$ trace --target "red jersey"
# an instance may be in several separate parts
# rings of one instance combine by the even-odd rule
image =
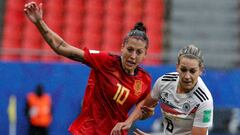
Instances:
[[[89,77],[88,82],[85,93],[83,102],[82,111],[78,117],[71,125],[69,128],[70,132],[75,135],[108,135],[117,122],[125,121],[127,119],[128,113],[132,106],[133,106],[142,100],[147,96],[150,91],[151,87],[151,78],[149,74],[139,67],[136,70],[135,75],[130,75],[124,72],[121,63],[121,57],[103,52],[95,51],[84,49],[84,63],[92,68]],[[127,135],[127,132],[123,133]]]

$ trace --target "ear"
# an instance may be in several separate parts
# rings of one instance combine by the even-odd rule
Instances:
[[[199,73],[200,77],[202,75],[204,70],[204,66],[201,66],[200,69],[200,75]]]

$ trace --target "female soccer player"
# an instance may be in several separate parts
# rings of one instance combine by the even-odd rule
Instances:
[[[142,23],[137,23],[134,28],[130,31],[124,39],[121,50],[121,56],[114,55],[104,52],[90,50],[86,48],[84,49],[80,49],[68,44],[45,24],[42,16],[43,12],[41,2],[39,5],[34,2],[26,3],[24,10],[26,15],[29,19],[38,29],[43,37],[52,49],[58,54],[83,63],[91,67],[91,70],[85,94],[81,113],[75,121],[71,125],[69,128],[70,132],[75,135],[105,135],[109,134],[116,123],[127,119],[127,115],[130,108],[139,103],[147,96],[151,88],[151,76],[138,66],[143,60],[146,55],[148,46],[148,39],[146,35],[146,29]],[[123,133],[127,135],[127,132]]]
[[[120,135],[121,131],[129,129],[134,121],[138,119],[142,119],[150,116],[149,110],[152,110],[159,101],[163,117],[164,131],[163,135],[207,135],[208,129],[212,124],[213,116],[213,100],[210,92],[200,77],[203,71],[204,66],[203,63],[203,57],[201,52],[198,48],[193,45],[190,45],[183,48],[179,52],[178,57],[178,61],[176,66],[177,72],[168,73],[160,77],[155,83],[152,91],[147,97],[143,103],[143,107],[141,108],[137,107],[125,122],[121,122],[116,125],[113,129],[111,133],[113,135]],[[135,130],[135,135],[149,135],[139,130]]]

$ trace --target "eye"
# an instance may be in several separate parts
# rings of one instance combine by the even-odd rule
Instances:
[[[141,55],[143,52],[143,50],[138,50],[136,51],[137,55]]]
[[[135,50],[132,48],[127,48],[128,52],[133,52]]]
[[[180,68],[181,72],[187,72],[187,69],[185,68]]]
[[[192,74],[196,73],[196,70],[195,69],[191,69],[189,72]]]

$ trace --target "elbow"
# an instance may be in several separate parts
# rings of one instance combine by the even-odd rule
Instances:
[[[54,52],[58,55],[63,55],[61,51],[55,50]]]

